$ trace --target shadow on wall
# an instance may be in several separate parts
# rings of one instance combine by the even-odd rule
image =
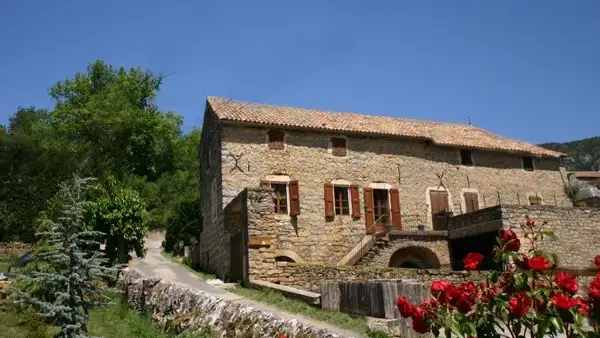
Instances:
[[[390,258],[389,267],[421,269],[440,269],[441,265],[437,255],[431,250],[424,247],[412,246],[397,250]]]
[[[451,258],[452,270],[463,270],[464,268],[462,260],[469,252],[478,252],[485,256],[480,268],[482,270],[500,270],[503,268],[498,263],[494,261],[494,256],[493,252],[494,248],[497,244],[498,231],[493,231],[473,236],[452,240],[449,243]]]

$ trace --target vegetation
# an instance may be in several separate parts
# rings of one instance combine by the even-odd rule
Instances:
[[[554,255],[540,250],[540,242],[546,237],[555,235],[544,229],[545,224],[538,224],[529,217],[521,227],[529,250],[521,253],[521,241],[513,230],[501,230],[498,240],[498,245],[495,250],[495,258],[498,263],[504,265],[502,271],[492,271],[488,273],[486,280],[478,285],[472,282],[464,282],[456,285],[446,280],[434,281],[431,286],[432,297],[425,299],[420,305],[411,304],[406,297],[398,297],[397,304],[399,311],[404,318],[412,317],[413,330],[419,333],[432,333],[437,337],[442,332],[448,337],[542,337],[563,335],[567,337],[600,337],[600,272],[589,284],[586,294],[578,293],[580,286],[575,277],[565,272],[552,271],[556,264]],[[477,270],[483,259],[483,255],[474,252],[465,257],[464,264],[466,270]],[[590,264],[600,271],[600,254]],[[584,327],[586,320],[590,327]]]
[[[176,337],[162,332],[162,330],[152,323],[150,315],[146,314],[140,315],[126,304],[119,301],[117,297],[109,294],[110,300],[110,304],[105,308],[90,311],[90,319],[88,323],[90,335],[106,338],[139,337],[137,338],[173,338]],[[8,311],[1,314],[2,318],[0,322],[0,337],[13,338],[50,338],[60,330],[57,327],[47,326],[37,318],[29,314],[20,313],[15,311]],[[179,335],[178,338],[209,338],[214,336],[207,333],[190,335]]]
[[[88,214],[98,230],[108,233],[106,240],[111,259],[124,260],[126,251],[140,251],[140,240],[149,228],[174,228],[169,231],[170,243],[183,241],[186,245],[198,240],[201,224],[197,211],[199,205],[198,178],[199,165],[197,158],[200,133],[197,129],[185,135],[181,130],[182,117],[172,112],[159,110],[154,102],[164,77],[147,70],[116,68],[101,61],[90,63],[85,72],[77,72],[73,77],[58,82],[50,88],[49,93],[55,104],[51,109],[20,108],[10,117],[8,126],[0,126],[0,182],[0,241],[20,241],[33,243],[40,224],[35,221],[43,215],[52,219],[57,213],[55,208],[61,204],[56,198],[59,184],[76,173],[84,177],[97,177],[97,189],[88,196],[92,203]]]
[[[595,171],[600,170],[600,137],[594,137],[585,139],[562,143],[550,143],[540,144],[542,147],[562,152],[568,154],[566,165],[569,170],[586,171],[592,170]]]

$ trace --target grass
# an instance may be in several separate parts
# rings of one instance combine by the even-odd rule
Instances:
[[[267,304],[271,305],[287,312],[299,314],[309,318],[328,323],[335,326],[351,331],[364,334],[368,334],[370,332],[368,327],[366,318],[362,316],[357,316],[335,311],[330,311],[314,307],[302,301],[288,298],[278,292],[270,290],[263,290],[239,287],[236,287],[230,291],[246,298],[255,300]]]
[[[162,251],[161,254],[164,257],[169,259],[174,262],[183,266],[191,272],[198,276],[200,278],[204,280],[212,280],[217,278],[216,275],[196,270],[192,268],[181,258],[173,255],[165,251]]]
[[[281,293],[273,290],[248,288],[239,286],[228,290],[243,297],[264,303],[290,313],[300,314],[308,318],[327,323],[346,330],[358,333],[365,334],[370,337],[376,337],[380,338],[389,337],[386,333],[375,331],[371,331],[368,327],[366,318],[362,316],[348,314],[340,312],[326,310],[312,306],[305,302],[299,300],[288,298]],[[174,256],[166,252],[162,252],[162,255],[176,263],[184,266],[203,279],[216,279],[215,275],[208,274],[194,270],[183,262],[180,258]]]
[[[90,314],[90,319],[88,323],[88,328],[90,332],[90,336],[98,336],[106,338],[120,338],[125,337],[148,338],[167,338],[178,337],[201,338],[208,338],[214,336],[204,333],[192,335],[178,336],[170,335],[163,332],[152,321],[149,315],[141,315],[117,298],[113,298],[113,303],[106,308],[93,310]],[[22,313],[18,313],[14,311],[10,311],[1,314],[2,320],[0,320],[0,337],[13,338],[49,338],[58,332],[59,328],[47,326],[43,329],[38,329],[42,327],[41,322],[31,319],[29,322],[27,319],[32,317]]]

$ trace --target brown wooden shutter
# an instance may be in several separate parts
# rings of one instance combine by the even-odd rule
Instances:
[[[374,217],[373,194],[373,189],[371,188],[364,188],[363,190],[364,194],[365,214],[365,225],[367,229],[367,231],[371,231],[373,229],[370,229],[373,225],[375,221]]]
[[[352,209],[352,217],[355,218],[360,218],[361,216],[360,204],[359,193],[359,187],[356,185],[351,185],[350,188],[350,194]]]
[[[478,198],[478,194],[476,193],[464,193],[465,203],[466,209],[466,213],[468,213],[479,210]]]
[[[289,185],[290,205],[290,214],[291,216],[295,216],[300,215],[300,211],[299,190],[298,181],[296,180],[291,180],[293,181],[289,181]]]
[[[402,229],[402,225],[400,209],[400,205],[399,190],[395,188],[393,188],[389,190],[391,209],[391,213],[392,223],[394,227],[397,231]]]
[[[265,180],[261,180],[260,183],[260,187],[265,188],[270,188],[270,181]]]
[[[329,183],[325,183],[324,186],[324,193],[325,213],[325,217],[329,218],[334,217],[334,189],[333,184]]]

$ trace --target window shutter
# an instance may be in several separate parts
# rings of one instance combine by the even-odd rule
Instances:
[[[261,180],[260,183],[260,187],[265,188],[270,188],[270,181],[265,180]]]
[[[368,232],[372,230],[370,229],[373,225],[375,221],[374,217],[373,194],[373,189],[371,188],[364,188],[363,190],[364,194],[365,212],[365,224],[367,231]]]
[[[394,227],[394,229],[398,230],[402,230],[402,225],[400,209],[400,205],[399,190],[395,188],[393,188],[389,190],[391,209],[391,213],[392,223]]]
[[[360,218],[361,216],[360,204],[359,193],[359,188],[357,185],[354,185],[350,186],[350,194],[352,209],[352,217],[355,218]]]
[[[291,216],[295,216],[300,215],[300,211],[299,190],[298,182],[297,180],[293,180],[289,182],[290,207],[290,214]]]
[[[333,184],[329,183],[325,183],[324,186],[324,193],[325,213],[325,217],[334,217],[334,191]]]
[[[479,210],[478,198],[478,194],[476,193],[466,193],[464,194],[465,200],[466,212],[468,213]]]

